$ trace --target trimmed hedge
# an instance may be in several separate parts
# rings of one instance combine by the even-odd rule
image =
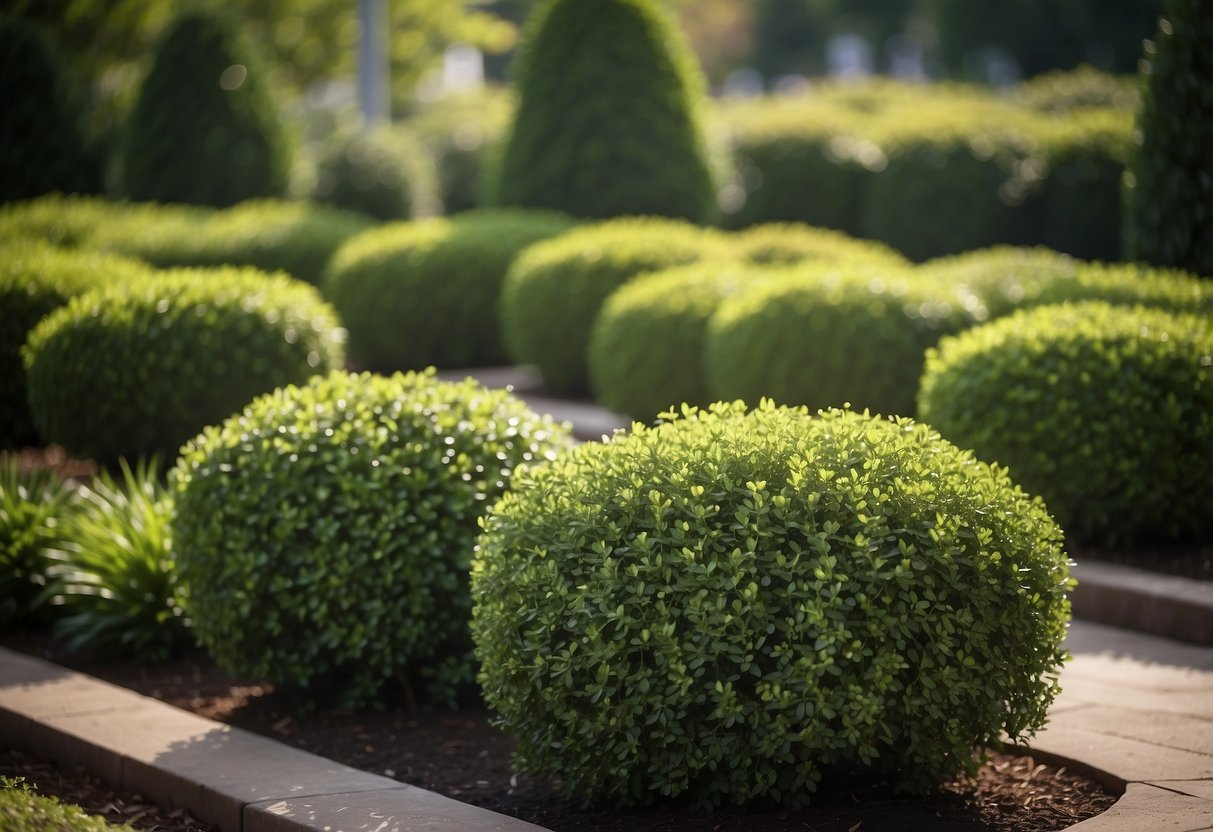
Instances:
[[[861,240],[835,230],[814,227],[801,223],[788,222],[755,225],[735,233],[732,238],[737,256],[750,262],[769,265],[794,264],[809,261],[861,261],[898,266],[911,265],[902,255],[883,243],[871,240]]]
[[[781,403],[821,407],[849,405],[889,415],[912,415],[925,351],[947,333],[959,331],[972,323],[971,317],[950,294],[913,279],[909,272],[877,266],[823,264],[799,268],[777,279],[759,282],[724,300],[710,322],[704,349],[704,366],[712,398],[755,401],[768,396]]]
[[[580,227],[532,246],[520,253],[506,275],[500,302],[502,334],[508,352],[515,362],[538,366],[548,390],[565,393],[587,392],[587,352],[591,329],[604,301],[611,293],[637,275],[679,265],[729,256],[729,243],[723,235],[676,220],[653,218],[621,218]]]
[[[431,216],[443,212],[435,164],[421,141],[403,126],[395,125],[341,134],[329,140],[319,154],[313,198],[319,202],[362,213],[380,220],[400,220]]]
[[[478,520],[521,465],[549,457],[568,442],[566,431],[504,392],[488,390],[469,380],[458,384],[438,382],[432,372],[382,377],[336,372],[266,394],[218,426],[209,428],[187,445],[169,479],[177,499],[172,534],[187,605],[200,641],[220,665],[234,672],[308,688],[317,699],[327,682],[349,706],[371,703],[394,678],[424,684],[431,698],[448,702],[475,675],[468,628],[467,574]]]
[[[506,272],[519,252],[530,245],[569,230],[575,223],[564,214],[519,209],[489,209],[430,221],[386,225],[352,238],[334,255],[323,288],[349,330],[350,359],[359,366],[378,371],[417,369],[429,366],[468,367],[504,364],[507,360],[498,329],[498,301]]]
[[[270,275],[251,268],[177,269],[137,284],[108,286],[78,296],[45,318],[30,335],[23,352],[28,381],[30,408],[37,429],[50,441],[64,446],[73,455],[106,462],[157,455],[171,462],[180,445],[204,426],[221,420],[261,393],[342,364],[345,338],[336,315],[312,287],[279,274]]]
[[[30,332],[43,317],[75,296],[102,285],[121,282],[140,283],[150,278],[151,271],[140,262],[104,253],[59,249],[38,240],[0,241],[0,447],[15,448],[36,443],[39,439],[28,408],[26,377],[20,351]]]
[[[568,791],[593,801],[628,805],[681,795],[707,805],[771,799],[792,806],[806,803],[825,776],[868,771],[911,789],[926,789],[962,769],[975,769],[974,746],[1033,734],[1055,695],[1069,612],[1068,562],[1056,524],[999,469],[987,467],[922,425],[833,411],[814,417],[765,403],[747,416],[740,402],[578,447],[546,465],[525,468],[485,520],[472,570],[473,625],[485,698],[517,741],[517,764],[522,771],[560,779]]]
[[[937,258],[920,265],[915,272],[918,279],[937,285],[940,291],[949,291],[970,310],[976,320],[981,321],[1006,315],[1025,305],[1038,305],[1040,296],[1046,286],[1073,280],[1082,264],[1072,257],[1043,247],[994,246],[960,254]]]
[[[1123,545],[1171,540],[1206,540],[1213,529],[1213,496],[1207,486],[1213,474],[1213,328],[1207,315],[1173,315],[1157,309],[1115,307],[1097,302],[1042,307],[1024,311],[941,342],[928,356],[919,399],[921,415],[951,440],[1009,468],[1016,480],[1043,497],[1070,537],[1085,543]]]

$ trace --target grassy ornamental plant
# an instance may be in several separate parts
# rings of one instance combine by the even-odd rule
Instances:
[[[281,274],[270,275],[252,268],[174,269],[137,284],[109,286],[80,295],[42,320],[30,335],[24,350],[31,412],[40,434],[79,457],[94,458],[105,463],[159,454],[171,462],[179,446],[203,427],[223,419],[261,393],[341,365],[344,357],[344,334],[335,313],[314,288]]]
[[[439,701],[448,700],[475,674],[468,631],[469,608],[467,576],[478,519],[501,493],[518,466],[548,458],[568,442],[566,431],[547,417],[539,417],[504,391],[490,391],[469,380],[458,384],[437,381],[431,371],[382,377],[338,372],[261,396],[243,411],[197,437],[185,449],[171,479],[177,497],[173,536],[188,609],[200,641],[225,669],[299,686],[335,685],[340,698],[351,705],[369,704],[392,679],[422,685]]]
[[[43,623],[47,618],[47,608],[43,605],[48,563],[43,550],[55,542],[57,522],[70,511],[73,492],[61,477],[44,469],[25,472],[16,456],[0,455],[0,627]]]
[[[639,274],[730,255],[730,248],[724,235],[675,220],[655,218],[620,218],[578,228],[525,249],[517,258],[506,275],[500,302],[502,335],[508,353],[516,362],[538,366],[547,387],[555,392],[578,393],[588,390],[587,351],[592,326],[607,296]]]
[[[850,405],[890,415],[912,415],[925,351],[943,335],[972,325],[970,313],[948,292],[914,279],[909,271],[856,264],[817,264],[798,268],[775,279],[755,283],[724,300],[710,322],[704,348],[704,368],[712,398],[757,400],[768,395],[781,403],[822,407]]]
[[[551,463],[519,470],[511,489],[486,517],[472,569],[473,625],[485,698],[517,740],[517,762],[523,771],[559,778],[570,792],[593,801],[629,805],[680,795],[709,804],[771,799],[793,806],[807,802],[825,775],[864,769],[920,790],[974,765],[974,746],[1033,734],[1055,694],[1069,612],[1068,564],[1058,528],[1039,501],[1026,496],[1001,469],[986,466],[924,426],[836,410],[813,416],[765,403],[749,414],[740,402],[687,412],[671,422],[578,447]]]
[[[41,795],[32,791],[22,778],[0,777],[0,827],[9,832],[136,832],[129,824],[111,824],[102,816],[87,815],[79,806],[61,803],[57,798]]]
[[[919,399],[920,415],[956,444],[973,449],[980,458],[1007,466],[1018,482],[1043,497],[1069,535],[1084,543],[1119,545],[1177,540],[1206,540],[1213,529],[1213,498],[1207,485],[1213,473],[1213,326],[1208,315],[1174,315],[1158,309],[1114,307],[1103,302],[1049,306],[1023,311],[943,341],[928,356]]]
[[[380,371],[419,369],[430,365],[464,368],[508,363],[499,332],[498,303],[507,269],[523,248],[571,229],[574,221],[560,213],[519,209],[489,209],[420,222],[388,224],[352,238],[333,258],[323,288],[349,330],[350,359],[360,367]]]

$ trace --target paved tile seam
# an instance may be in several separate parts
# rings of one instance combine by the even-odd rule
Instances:
[[[1201,781],[1150,780],[1134,781],[1139,782],[1169,791],[1179,795],[1196,798],[1208,801],[1213,805],[1213,797],[1208,797],[1201,794],[1195,794],[1191,791],[1177,786],[1168,785],[1174,783],[1180,783],[1201,782],[1213,785],[1213,778],[1208,778]]]
[[[1113,730],[1102,730],[1075,726],[1069,729],[1080,734],[1086,734],[1098,737],[1113,737],[1164,749],[1179,751],[1197,756],[1213,758],[1213,751],[1203,750],[1185,747],[1146,738]]]

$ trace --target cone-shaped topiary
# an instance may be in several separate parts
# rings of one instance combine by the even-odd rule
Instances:
[[[290,166],[289,147],[267,87],[268,80],[236,28],[219,14],[195,9],[179,15],[159,44],[126,129],[120,153],[122,191],[131,199],[227,206],[252,197],[284,195]]]
[[[561,210],[574,215],[599,218],[628,214],[653,214],[702,221],[714,214],[714,186],[698,110],[703,83],[691,54],[679,34],[649,0],[552,0],[543,4],[528,23],[517,78],[520,101],[501,157],[493,195],[499,203]]]
[[[0,202],[23,199],[52,191],[91,192],[100,188],[100,163],[85,135],[81,91],[71,83],[66,64],[53,44],[36,24],[19,18],[0,18],[0,101],[4,102],[0,123]]]
[[[1203,0],[1168,0],[1154,42],[1148,42],[1143,67],[1146,77],[1146,87],[1138,117],[1134,148],[1126,178],[1124,239],[1127,257],[1165,266],[1177,266],[1204,276],[1213,276],[1213,144],[1213,5]]]

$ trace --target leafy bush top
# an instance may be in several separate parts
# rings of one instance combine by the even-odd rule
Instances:
[[[972,764],[974,745],[1029,735],[1042,724],[1055,692],[1068,616],[1068,568],[1058,529],[1038,501],[1026,497],[1001,469],[987,467],[923,426],[834,411],[818,416],[765,404],[749,414],[736,402],[576,448],[549,464],[525,468],[486,519],[472,570],[473,624],[485,697],[516,739],[521,769],[560,778],[571,792],[595,800],[629,805],[682,794],[710,804],[770,798],[793,805],[805,802],[825,773],[866,767],[921,789]]]
[[[380,220],[398,220],[425,217],[441,213],[442,205],[439,193],[435,165],[426,148],[409,130],[400,126],[384,126],[368,131],[358,130],[340,134],[330,139],[321,150],[317,165],[317,182],[312,196],[318,201],[365,214]]]
[[[0,825],[8,832],[110,832],[135,832],[129,824],[111,825],[104,817],[86,814],[79,806],[62,803],[56,798],[38,794],[30,790],[23,778],[12,779],[0,776]]]
[[[801,223],[768,223],[751,226],[734,234],[733,241],[739,257],[752,262],[764,264],[791,264],[807,261],[856,260],[902,266],[909,266],[909,261],[890,247],[877,241],[861,240],[839,231],[811,226]]]
[[[934,259],[921,264],[916,272],[920,279],[937,284],[941,290],[951,290],[959,301],[970,308],[976,320],[982,321],[1008,314],[1023,305],[1036,304],[1045,286],[1074,279],[1081,263],[1070,256],[1042,247],[1021,247],[1000,245]]]

